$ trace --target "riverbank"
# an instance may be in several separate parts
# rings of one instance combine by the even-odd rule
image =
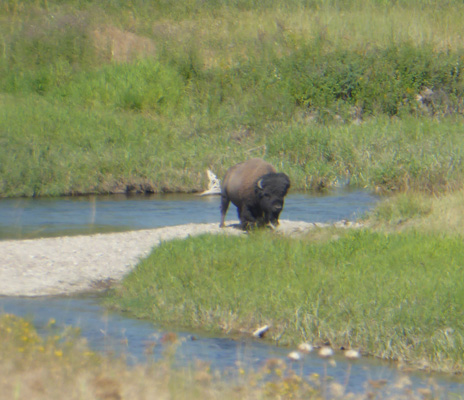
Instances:
[[[72,294],[82,292],[106,289],[129,273],[141,259],[147,256],[152,248],[165,241],[208,233],[237,235],[244,234],[231,222],[223,229],[219,228],[217,222],[208,224],[190,224],[145,230],[84,236],[72,236],[27,240],[14,240],[0,241],[0,253],[2,257],[0,263],[0,296],[34,296]],[[280,233],[289,234],[304,233],[318,226],[327,226],[327,224],[317,224],[298,221],[283,220],[276,231]],[[336,225],[357,226],[357,224],[342,221]]]

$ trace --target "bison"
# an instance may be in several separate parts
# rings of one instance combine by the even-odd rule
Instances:
[[[222,182],[221,195],[221,220],[220,227],[224,227],[225,216],[229,207],[230,201],[236,206],[242,229],[246,230],[254,226],[264,226],[270,223],[275,226],[279,224],[278,219],[284,204],[284,198],[290,186],[290,181],[287,175],[283,173],[277,173],[274,167],[270,164],[259,158],[254,158],[247,161],[235,165],[228,169]]]

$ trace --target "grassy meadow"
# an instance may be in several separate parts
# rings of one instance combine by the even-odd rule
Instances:
[[[464,6],[460,1],[341,1],[335,0],[249,1],[192,0],[179,2],[107,1],[8,0],[0,3],[0,197],[129,192],[187,192],[203,190],[207,184],[206,169],[212,169],[220,178],[228,167],[249,157],[264,157],[290,176],[295,190],[321,189],[347,179],[350,184],[384,191],[413,189],[433,193],[461,187],[463,179],[461,133],[464,89],[461,11]]]
[[[347,0],[198,0],[172,1],[5,0],[0,2],[0,197],[77,195],[86,193],[167,192],[195,192],[207,188],[206,168],[222,177],[228,167],[249,157],[262,157],[290,176],[293,190],[322,190],[341,182],[397,196],[389,197],[364,219],[365,228],[354,231],[319,228],[303,237],[281,237],[269,232],[253,232],[245,237],[204,236],[161,244],[106,298],[107,305],[162,324],[230,332],[250,331],[264,323],[272,326],[268,338],[281,344],[296,345],[303,341],[362,350],[363,354],[396,361],[402,366],[460,374],[464,373],[464,298],[462,288],[463,237],[464,53],[462,46],[464,4],[458,0]],[[205,366],[183,373],[170,369],[169,358],[162,363],[129,369],[122,363],[96,356],[74,335],[67,348],[59,337],[51,344],[38,337],[27,321],[4,315],[0,320],[0,354],[2,358],[0,390],[11,398],[61,398],[63,392],[90,399],[151,398],[158,396],[169,398],[321,398],[321,387],[293,375],[289,379],[274,375],[271,386],[255,386],[257,376],[248,376],[233,387],[223,387]]]
[[[401,367],[460,374],[464,372],[464,333],[463,319],[464,299],[461,283],[464,277],[462,241],[464,236],[464,190],[435,196],[409,192],[388,198],[363,217],[363,229],[319,228],[297,237],[283,237],[269,231],[257,231],[240,237],[216,236],[209,235],[164,243],[155,249],[110,293],[106,302],[109,306],[166,326],[200,327],[214,332],[224,331],[233,334],[254,331],[258,326],[267,325],[271,327],[268,338],[281,345],[297,346],[301,341],[319,345],[328,343],[335,348],[359,349],[363,354],[395,361]]]

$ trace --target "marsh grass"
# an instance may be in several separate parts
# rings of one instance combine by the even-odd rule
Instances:
[[[460,284],[463,278],[461,236],[413,231],[389,234],[363,230],[335,234],[328,240],[282,238],[267,232],[257,232],[246,237],[206,236],[164,243],[136,268],[111,295],[109,302],[114,307],[163,324],[177,324],[211,330],[248,331],[265,324],[272,326],[273,338],[283,344],[296,344],[304,340],[316,343],[330,342],[334,347],[359,348],[371,355],[427,369],[458,372],[463,370],[462,306],[464,299]]]

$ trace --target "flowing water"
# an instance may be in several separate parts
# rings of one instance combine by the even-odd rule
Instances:
[[[191,195],[158,195],[154,196],[94,196],[73,198],[43,199],[0,199],[0,239],[17,239],[153,228],[188,223],[219,222],[219,196],[202,197]],[[166,329],[153,326],[150,322],[134,319],[122,314],[108,311],[100,306],[98,296],[81,296],[77,297],[40,297],[34,298],[0,297],[0,311],[31,318],[40,333],[47,334],[49,319],[55,319],[58,326],[71,325],[79,328],[93,349],[124,355],[130,364],[162,358],[164,346],[161,339]],[[209,362],[212,368],[227,373],[237,372],[239,367],[256,371],[270,358],[286,359],[290,349],[280,347],[249,337],[211,337],[201,333],[175,331],[181,342],[176,354],[176,361],[179,365],[190,366],[195,359]],[[344,219],[353,219],[363,214],[375,204],[377,197],[361,191],[339,191],[324,195],[289,194],[281,219],[300,220],[311,222],[329,222]],[[312,353],[301,361],[288,363],[289,367],[304,375],[316,373],[323,377],[326,373],[339,383],[347,383],[347,391],[365,393],[368,380],[386,379],[393,384],[404,376],[392,365],[372,359],[362,359],[351,364],[340,355],[335,357],[336,366],[328,366],[327,361]],[[407,375],[414,387],[429,387],[431,379],[437,382],[444,391],[446,398],[451,393],[464,394],[464,383],[447,376],[415,373]],[[230,206],[228,219],[236,219],[235,207]],[[145,352],[155,344],[152,354]]]

